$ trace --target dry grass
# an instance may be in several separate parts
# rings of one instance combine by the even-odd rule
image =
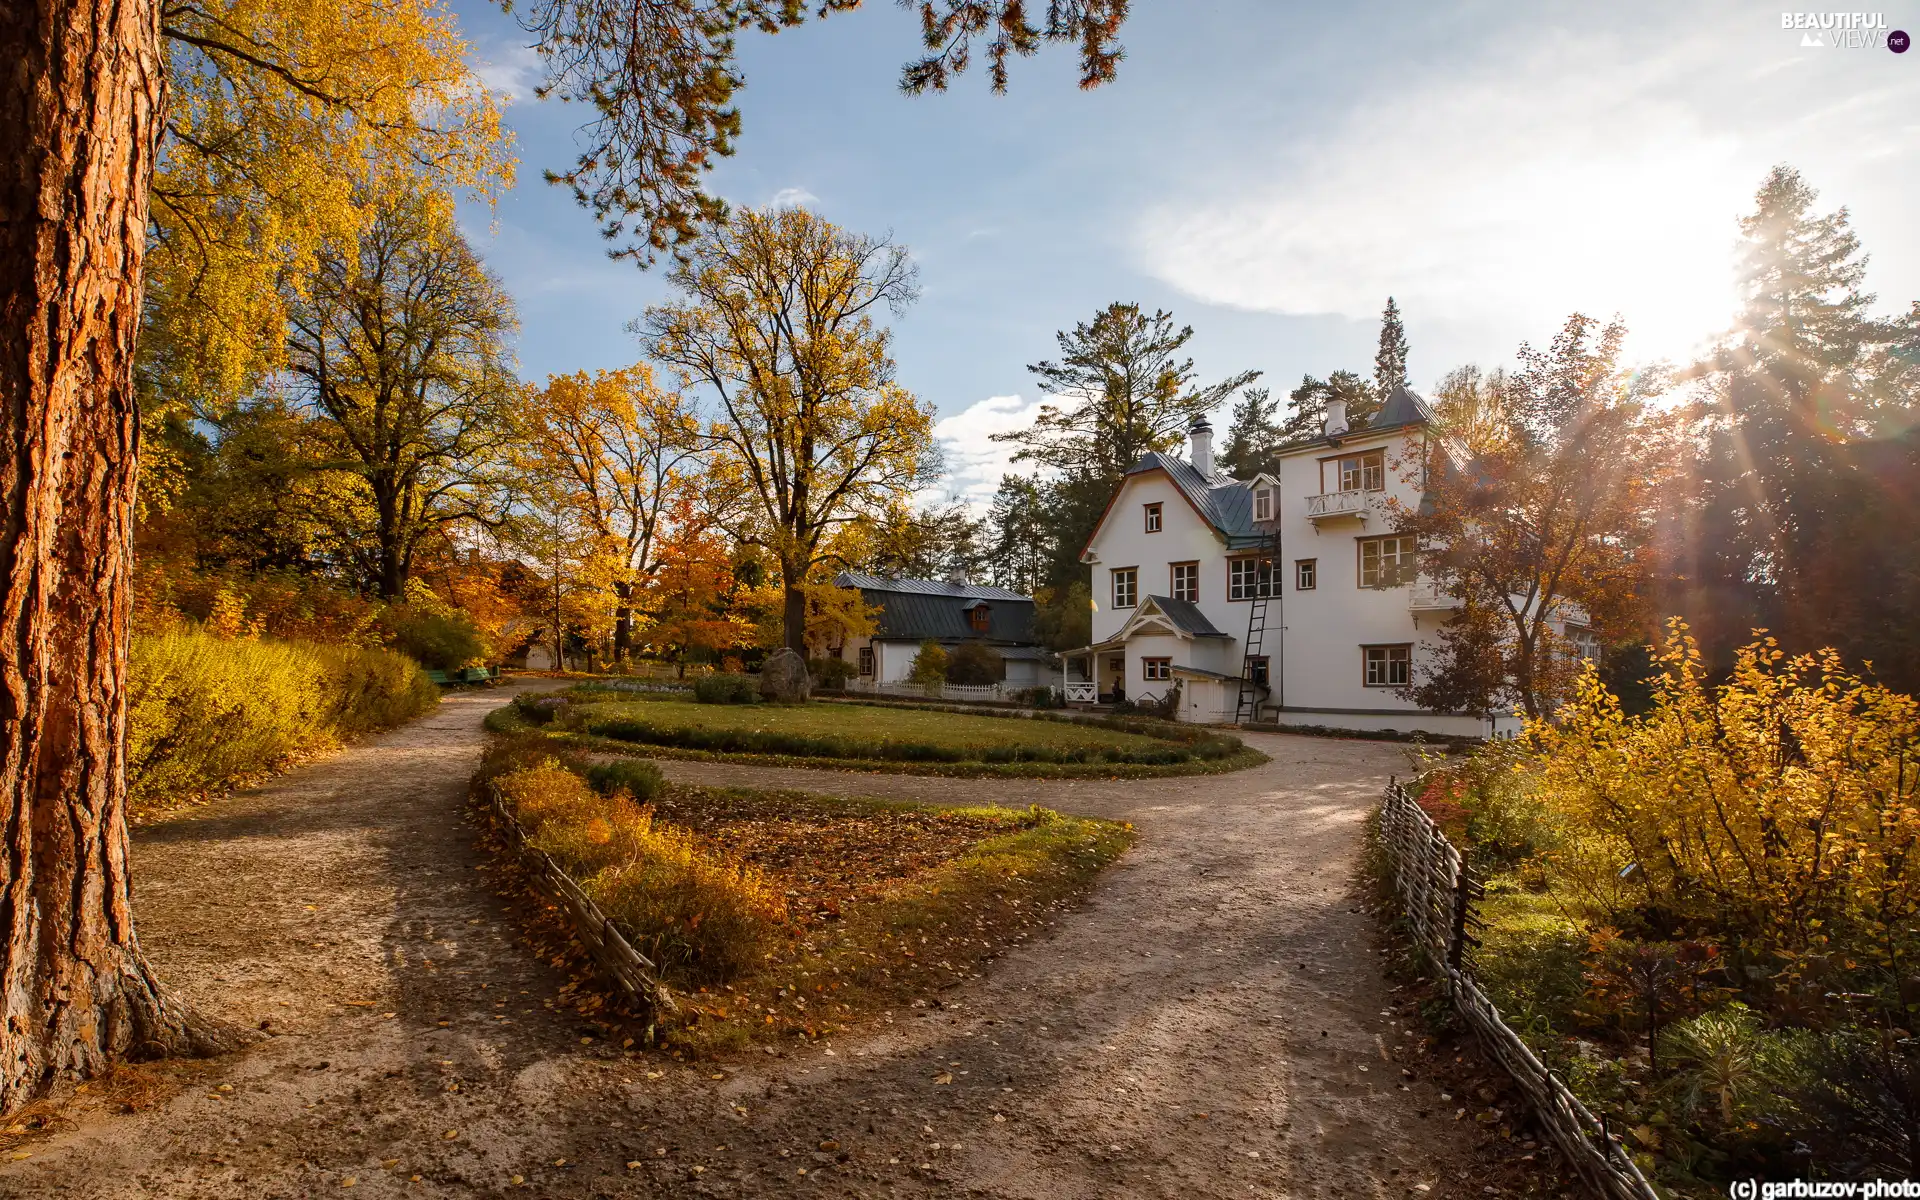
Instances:
[[[685,961],[706,965],[703,973],[680,971],[680,1018],[657,1034],[680,1053],[721,1053],[761,1042],[828,1037],[907,1008],[941,1004],[940,993],[984,972],[986,965],[1078,903],[1097,875],[1132,843],[1130,825],[1065,816],[1045,809],[926,805],[786,792],[666,785],[650,807],[616,807],[576,782],[587,763],[554,760],[550,738],[527,734],[497,742],[480,777],[511,793],[536,842],[564,863],[578,861],[579,880],[652,957],[651,935],[712,939]],[[616,860],[657,864],[667,886],[608,868]],[[611,992],[585,1002],[596,1012],[618,1007]],[[633,907],[622,908],[616,884],[629,887]],[[584,952],[575,950],[573,968],[588,974]]]
[[[655,962],[669,981],[684,984],[715,982],[732,977],[757,962],[785,915],[785,903],[760,870],[696,841],[691,832],[655,822],[652,809],[635,804],[624,792],[603,796],[593,791],[579,775],[551,759],[499,777],[495,784],[529,833],[532,844],[554,858],[607,914],[633,933],[639,950]]]

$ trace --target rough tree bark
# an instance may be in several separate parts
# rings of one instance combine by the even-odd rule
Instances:
[[[164,993],[139,951],[130,912],[124,747],[128,582],[137,429],[132,374],[149,201],[164,90],[156,0],[11,0],[0,9],[0,709],[0,1112],[13,1109],[61,1079],[96,1075],[117,1058],[215,1050],[226,1039]]]

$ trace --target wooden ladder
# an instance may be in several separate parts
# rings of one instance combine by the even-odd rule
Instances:
[[[1279,566],[1280,534],[1275,530],[1263,544],[1256,559],[1255,574],[1255,593],[1250,605],[1248,629],[1244,643],[1242,671],[1238,684],[1235,723],[1242,724],[1257,718],[1260,692],[1271,689],[1271,666],[1265,690],[1254,678],[1255,662],[1261,656],[1268,605],[1272,595],[1280,586]]]

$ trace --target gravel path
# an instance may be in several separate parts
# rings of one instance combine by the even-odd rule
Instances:
[[[623,1056],[547,1005],[562,983],[535,961],[480,875],[461,800],[496,693],[450,697],[433,716],[182,819],[140,831],[135,858],[142,937],[164,976],[201,1007],[265,1033],[249,1052],[167,1069],[181,1088],[161,1105],[129,1116],[90,1115],[0,1170],[0,1196],[308,1196],[350,1185],[378,1195],[948,1196],[1045,1198],[1460,1195],[1464,1142],[1434,1089],[1385,1060],[1399,1039],[1350,884],[1361,824],[1387,773],[1406,768],[1400,751],[1380,744],[1250,734],[1274,762],[1236,775],[1125,782],[958,780],[663,761],[672,778],[900,797],[1033,803],[1134,821],[1142,838],[1078,911],[934,1008],[901,1010],[873,1034],[715,1065]]]

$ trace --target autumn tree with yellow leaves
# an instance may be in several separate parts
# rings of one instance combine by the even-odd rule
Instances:
[[[897,383],[884,315],[900,313],[916,296],[915,270],[903,246],[842,229],[804,208],[750,210],[699,238],[669,277],[682,299],[650,308],[636,326],[654,356],[706,391],[714,405],[705,435],[717,466],[740,480],[739,500],[718,515],[722,526],[742,543],[764,547],[779,566],[783,643],[806,655],[807,588],[834,530],[903,496],[929,479],[938,461],[932,437],[932,408]]]
[[[528,396],[521,458],[527,467],[557,487],[579,522],[595,536],[603,574],[614,596],[613,651],[616,660],[626,660],[635,645],[634,598],[661,565],[661,542],[668,510],[688,473],[698,469],[699,427],[690,402],[682,393],[659,386],[650,367],[643,364],[620,370],[549,377],[546,387]]]
[[[1589,669],[1554,722],[1532,722],[1527,733],[1535,752],[1526,765],[1564,832],[1553,870],[1590,922],[1663,938],[1705,937],[1787,995],[1809,989],[1806,1002],[1820,1007],[1828,990],[1853,991],[1878,979],[1880,996],[1911,1029],[1920,1005],[1907,983],[1920,968],[1920,702],[1848,671],[1835,651],[1789,656],[1767,637],[1740,650],[1730,679],[1716,688],[1689,629],[1676,619],[1658,655],[1652,708],[1632,717]]]
[[[1597,637],[1632,635],[1640,630],[1655,513],[1651,501],[1656,475],[1671,459],[1659,451],[1658,427],[1646,414],[1644,386],[1618,364],[1625,328],[1574,314],[1545,350],[1521,346],[1521,370],[1501,380],[1495,395],[1484,381],[1455,373],[1446,422],[1399,468],[1421,486],[1421,504],[1394,507],[1393,528],[1419,539],[1419,573],[1462,602],[1461,612],[1441,631],[1437,660],[1420,666],[1405,695],[1428,710],[1485,713],[1517,709],[1530,718],[1546,718],[1569,692],[1578,662],[1561,631],[1568,622],[1591,622]]]
[[[754,625],[737,609],[733,547],[689,488],[680,488],[669,505],[657,545],[657,562],[637,600],[645,619],[645,642],[676,666],[683,677],[688,660],[751,645],[754,641]]]

